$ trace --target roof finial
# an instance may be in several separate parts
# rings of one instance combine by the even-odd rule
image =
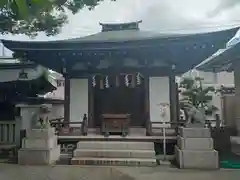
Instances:
[[[102,32],[110,31],[114,31],[129,30],[139,30],[139,24],[143,21],[141,20],[139,21],[134,22],[122,23],[99,23],[102,27]]]

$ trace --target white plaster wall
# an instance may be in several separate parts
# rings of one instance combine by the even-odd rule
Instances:
[[[70,122],[77,122],[82,121],[83,117],[85,113],[88,114],[88,79],[70,79]]]
[[[194,69],[184,74],[182,77],[191,77],[193,78],[198,77],[202,77],[204,79],[203,84],[210,85],[214,85],[218,86],[223,85],[228,87],[229,85],[230,87],[234,86],[234,74],[231,72],[221,72],[217,73],[209,72],[198,71]]]
[[[221,73],[217,73],[217,81],[218,81],[217,83],[222,85],[229,86],[234,86],[234,73],[232,72],[219,72]]]
[[[170,122],[170,107],[169,109],[170,102],[169,83],[169,78],[167,77],[150,77],[149,80],[149,91],[150,109],[150,120],[153,122],[161,122],[165,121],[166,122]],[[161,103],[168,104],[168,106],[166,110],[166,115],[164,119],[161,115],[161,109],[160,111],[161,106],[160,105]]]

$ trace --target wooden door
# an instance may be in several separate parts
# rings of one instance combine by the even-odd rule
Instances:
[[[94,93],[94,116],[95,126],[100,126],[101,124],[101,114],[129,114],[131,115],[131,119],[130,124],[132,126],[141,127],[145,125],[145,90],[144,85],[142,85],[132,88],[134,87],[126,87],[123,81],[120,86],[116,87],[117,86],[111,86],[113,87],[103,89],[95,88]]]

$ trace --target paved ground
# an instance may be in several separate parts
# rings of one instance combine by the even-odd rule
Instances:
[[[24,166],[5,164],[0,164],[0,180],[136,180],[171,180],[175,179],[180,180],[192,179],[197,180],[211,180],[215,179],[220,180],[229,180],[227,179],[235,180],[239,180],[240,176],[240,170],[230,170],[208,171],[182,170],[175,169],[164,166],[161,166],[153,168],[149,168],[141,167],[143,168],[125,167],[92,167],[70,166]]]

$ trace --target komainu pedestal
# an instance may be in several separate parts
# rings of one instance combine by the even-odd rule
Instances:
[[[179,134],[177,138],[177,144],[175,147],[175,153],[177,162],[180,168],[193,169],[218,169],[219,167],[219,162],[218,153],[215,149],[214,151],[213,143],[213,139],[211,138],[211,134],[209,129],[207,128],[186,128],[183,127],[179,128]]]
[[[60,147],[57,143],[57,137],[55,134],[55,129],[53,128],[49,128],[45,129],[35,129],[27,130],[26,136],[22,141],[22,148],[19,150],[18,155],[18,163],[22,165],[47,165],[55,163],[59,158],[60,156]]]

